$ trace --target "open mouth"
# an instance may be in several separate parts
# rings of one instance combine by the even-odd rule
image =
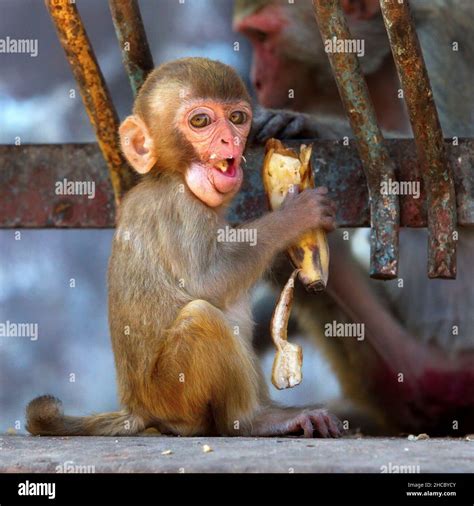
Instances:
[[[221,160],[213,165],[213,168],[219,171],[224,175],[231,178],[231,177],[235,177],[237,170],[236,164],[234,158],[228,158]]]

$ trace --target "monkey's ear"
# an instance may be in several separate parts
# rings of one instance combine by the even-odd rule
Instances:
[[[153,141],[143,120],[135,114],[126,118],[121,124],[119,129],[121,148],[127,160],[138,173],[144,174],[150,171],[156,162],[156,157],[153,148]]]

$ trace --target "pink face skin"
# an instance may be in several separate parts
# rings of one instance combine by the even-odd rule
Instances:
[[[200,99],[194,101],[186,102],[178,113],[178,127],[185,137],[193,146],[199,158],[199,162],[192,163],[185,173],[185,180],[190,190],[203,202],[211,207],[217,207],[229,202],[240,188],[243,178],[241,166],[242,155],[251,126],[252,112],[250,105],[244,101],[232,103],[226,103]]]
[[[248,37],[253,46],[253,56],[251,72],[251,78],[257,94],[259,103],[265,107],[284,107],[288,101],[288,90],[296,87],[290,83],[294,75],[302,75],[296,68],[290,68],[297,63],[291,62],[281,54],[278,48],[282,46],[281,36],[289,23],[281,6],[271,5],[260,10],[253,14],[246,17],[234,26],[234,29]]]

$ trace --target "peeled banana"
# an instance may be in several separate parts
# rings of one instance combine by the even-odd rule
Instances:
[[[267,140],[263,170],[263,182],[270,206],[272,210],[278,209],[284,200],[289,189],[293,185],[297,185],[300,191],[309,188],[314,188],[314,180],[311,165],[312,146],[301,145],[299,155],[293,150],[285,147],[281,142],[275,139]],[[314,229],[308,231],[301,236],[296,244],[289,248],[288,254],[295,268],[299,269],[299,279],[309,291],[319,291],[324,290],[327,284],[329,264],[329,249],[325,231],[321,229]]]

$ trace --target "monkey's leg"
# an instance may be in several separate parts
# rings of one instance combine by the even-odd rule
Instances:
[[[223,312],[204,300],[195,300],[184,307],[161,343],[154,369],[152,380],[156,395],[150,399],[150,415],[157,419],[160,430],[182,435],[212,434],[229,435],[240,435],[248,430],[254,413],[258,408],[260,402],[262,377],[253,353],[242,339],[234,335]]]
[[[174,324],[165,337],[156,363],[153,380],[156,386],[156,396],[152,409],[159,429],[182,435],[212,434],[241,436],[248,435],[265,436],[291,434],[301,432],[311,438],[315,433],[324,437],[339,435],[338,421],[324,410],[295,408],[285,409],[270,405],[260,368],[253,351],[244,339],[233,334],[225,314],[204,300],[196,300],[186,305],[180,312]]]
[[[369,289],[363,274],[351,257],[348,245],[337,233],[329,235],[331,255],[328,291],[310,295],[299,283],[295,286],[293,311],[302,330],[316,339],[340,381],[344,397],[354,403],[356,410],[350,407],[341,411],[342,404],[334,411],[354,427],[360,426],[365,433],[396,433],[398,429],[393,413],[402,414],[405,397],[411,395],[416,386],[413,357],[424,361],[427,352],[419,347],[395,321],[388,311]],[[364,323],[365,339],[359,340],[354,337],[340,337],[324,334],[328,325],[332,329],[333,323],[342,324],[351,322]],[[280,256],[273,272],[272,281],[281,287],[292,268],[287,258]],[[403,373],[403,383],[398,382],[398,372]]]
[[[379,358],[368,340],[359,341],[354,338],[330,337],[325,335],[325,325],[335,322],[344,323],[351,321],[326,291],[315,294],[308,293],[300,283],[295,283],[292,317],[297,323],[299,331],[315,339],[318,347],[331,366],[341,384],[343,399],[329,404],[329,408],[342,420],[348,421],[350,429],[361,428],[364,433],[375,435],[397,433],[395,427],[388,423],[384,414],[371,395],[373,375],[368,373],[383,367]],[[281,290],[293,269],[286,255],[279,255],[267,279],[275,290]],[[258,321],[259,312],[256,318],[262,334],[256,336],[258,345],[261,349],[270,348],[271,338],[267,330],[270,325],[271,312],[263,323]],[[329,283],[333,282],[335,262],[331,259]],[[331,246],[331,256],[335,257],[334,233],[329,237]]]

